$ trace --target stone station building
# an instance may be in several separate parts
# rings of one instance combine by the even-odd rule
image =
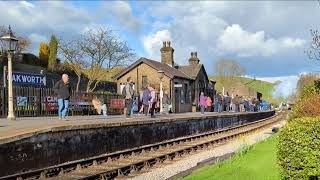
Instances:
[[[166,42],[163,42],[163,46],[160,50],[161,54],[161,61],[152,60],[142,57],[114,77],[117,82],[118,93],[121,93],[128,77],[132,77],[134,83],[134,88],[138,95],[138,92],[149,84],[153,84],[159,93],[159,87],[160,81],[158,71],[164,71],[164,76],[162,80],[163,86],[163,91],[167,90],[171,98],[173,110],[175,113],[188,112],[192,112],[192,105],[196,105],[198,102],[199,96],[201,92],[211,96],[214,94],[214,86],[215,82],[209,81],[206,71],[197,56],[197,52],[191,52],[191,56],[189,59],[189,64],[180,66],[174,63],[174,50],[171,46],[170,41]]]

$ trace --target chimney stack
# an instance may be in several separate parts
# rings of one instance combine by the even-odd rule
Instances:
[[[172,67],[174,66],[174,61],[173,56],[174,50],[171,46],[171,42],[169,41],[165,41],[163,42],[163,46],[160,50],[161,54],[161,63],[167,64],[168,65]]]
[[[195,65],[199,64],[200,61],[197,57],[197,52],[191,52],[191,57],[189,59],[189,65]]]

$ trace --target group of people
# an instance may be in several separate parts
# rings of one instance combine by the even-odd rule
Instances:
[[[228,92],[227,92],[226,96],[221,93],[217,93],[215,96],[214,94],[213,101],[210,96],[205,96],[203,92],[201,92],[199,99],[199,103],[198,105],[202,115],[205,111],[210,112],[214,111],[215,112],[224,112],[222,111],[231,112],[257,112],[262,110],[266,110],[271,108],[269,104],[264,101],[256,99],[257,98],[252,98],[240,96],[237,95],[233,97],[230,96]]]
[[[59,119],[68,120],[66,117],[67,117],[68,110],[69,106],[69,102],[71,95],[71,87],[69,81],[69,77],[67,74],[63,74],[61,80],[58,81],[55,85],[53,89],[55,94],[57,95],[58,107],[58,113]],[[91,99],[91,103],[96,110],[99,115],[102,114],[103,114],[104,117],[107,117],[107,108],[106,103],[102,102],[97,96],[93,96]]]
[[[155,110],[160,108],[160,101],[154,85],[149,84],[149,85],[141,90],[139,96],[137,96],[135,91],[133,87],[133,81],[131,77],[127,77],[127,82],[122,91],[122,95],[125,100],[126,110],[126,117],[130,118],[133,113],[136,112],[140,114],[145,114],[146,116],[150,114],[152,118],[155,117]],[[69,77],[67,74],[63,74],[62,79],[57,82],[53,88],[54,92],[57,96],[58,100],[58,113],[59,119],[67,120],[66,117],[68,112],[69,102],[71,95],[71,87],[69,81]],[[91,98],[91,104],[96,110],[98,114],[103,114],[103,116],[107,117],[107,108],[106,103],[102,102],[96,95]],[[164,114],[168,114],[171,103],[169,96],[167,91],[165,91],[162,97],[163,107]]]
[[[229,96],[228,91],[226,95],[219,93],[213,96],[212,100],[210,96],[205,96],[203,91],[201,92],[198,105],[202,115],[205,111],[210,112],[221,112],[225,111],[230,112],[256,112],[262,110],[270,109],[272,107],[264,101],[259,100],[255,98],[243,97],[237,95],[233,97]],[[133,81],[131,77],[127,77],[127,82],[124,87],[122,91],[122,95],[125,100],[126,108],[126,117],[130,118],[134,112],[146,115],[150,114],[152,118],[154,118],[156,109],[160,109],[160,99],[154,85],[150,84],[145,87],[140,91],[139,96],[135,91],[133,85]],[[67,74],[63,74],[62,79],[55,84],[54,88],[54,92],[58,98],[58,114],[60,119],[66,119],[68,111],[69,101],[71,94],[71,87],[69,83],[69,78]],[[102,114],[107,118],[107,108],[106,104],[94,96],[91,102],[94,108],[97,110],[98,114]],[[169,96],[168,91],[165,90],[162,96],[163,113],[168,114],[171,110],[171,100]]]
[[[140,92],[138,96],[137,97],[134,91],[132,78],[128,76],[127,81],[127,82],[122,91],[122,95],[125,99],[126,109],[126,117],[129,118],[133,115],[132,114],[136,112],[140,114],[145,114],[143,115],[148,116],[149,113],[153,119],[155,116],[155,111],[160,108],[160,99],[154,85],[150,84],[140,90]],[[171,105],[171,101],[167,91],[164,91],[162,98],[163,111],[165,115],[169,113],[169,106]]]

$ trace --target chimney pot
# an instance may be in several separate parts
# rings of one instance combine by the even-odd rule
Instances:
[[[171,46],[171,41],[163,41],[163,48],[160,49],[161,55],[161,62],[164,64],[166,64],[172,67],[174,66],[174,62],[173,57],[174,50]]]

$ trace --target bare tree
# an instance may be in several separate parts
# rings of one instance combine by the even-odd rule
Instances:
[[[314,73],[306,73],[308,74],[304,74],[300,75],[299,79],[297,83],[297,95],[300,96],[303,90],[303,88],[309,85],[313,85],[315,81],[319,79],[320,77],[318,74]]]
[[[222,59],[220,60],[219,60],[214,64],[214,68],[215,72],[218,76],[218,78],[223,86],[230,88],[231,86],[235,79],[235,77],[243,75],[245,72],[245,68],[239,64],[239,63],[234,60],[230,60]]]
[[[113,30],[102,28],[95,30],[90,30],[84,33],[81,39],[77,42],[83,54],[89,65],[85,72],[85,73],[89,80],[87,84],[86,92],[92,92],[97,87],[98,83],[102,81],[105,77],[108,72],[104,67],[107,66],[108,70],[111,70],[116,67],[126,64],[126,62],[134,56],[131,49],[128,46],[126,42],[121,40],[118,36],[116,36]]]
[[[17,50],[18,53],[20,53],[29,47],[31,43],[30,39],[28,37],[18,36],[17,35],[17,39],[19,39]],[[8,28],[2,25],[1,27],[0,25],[0,36],[1,36],[6,33],[8,32]],[[12,33],[16,34],[15,32]]]
[[[84,72],[87,67],[87,63],[88,64],[85,60],[82,52],[81,49],[78,44],[77,41],[73,40],[67,41],[60,40],[60,43],[58,47],[60,53],[64,58],[65,62],[68,67],[74,71],[77,76],[77,80],[76,91],[79,91],[79,87],[81,80],[81,76]]]
[[[320,61],[320,36],[318,32],[318,30],[310,30],[312,38],[312,39],[309,49],[308,48],[307,52],[309,59],[317,61]]]

